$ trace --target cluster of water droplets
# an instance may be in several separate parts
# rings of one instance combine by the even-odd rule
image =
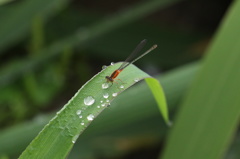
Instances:
[[[92,114],[90,114],[85,118],[83,114],[84,114],[84,112],[87,108],[87,107],[92,106],[95,102],[95,101],[94,97],[90,96],[88,96],[84,98],[84,102],[83,100],[85,106],[88,106],[86,107],[84,107],[76,111],[76,115],[81,119],[82,119],[81,123],[80,123],[82,126],[85,125],[84,119],[85,120],[92,121],[94,119],[94,115]],[[75,143],[75,138],[73,138],[72,142]]]
[[[97,108],[105,107],[110,105],[110,103],[111,99],[117,96],[119,94],[116,92],[111,93],[107,92],[109,93],[105,92],[107,93],[103,93],[103,99],[101,100],[99,105],[97,105]],[[101,88],[104,90],[110,88],[113,84],[114,83],[106,82],[104,83],[102,83]],[[116,87],[119,87],[117,88],[124,89],[124,85],[121,85]],[[111,61],[111,65],[114,65],[113,61],[112,63]],[[105,67],[107,66],[103,66],[103,69],[107,68]]]
[[[98,109],[103,108],[101,107],[106,107],[110,105],[110,101],[117,96],[118,96],[118,92],[112,92],[110,93],[109,91],[102,94],[102,99],[100,99],[99,104],[96,104],[95,98],[92,96],[86,96],[83,101],[83,102],[85,106],[80,109],[76,111],[76,115],[79,117],[80,121],[80,125],[84,126],[86,123],[94,120],[95,116],[94,114],[85,114],[84,111],[89,108],[93,108],[92,106],[95,104]],[[114,83],[106,82],[105,82],[101,84],[101,88],[104,90],[111,88]],[[116,84],[118,85],[113,87],[120,89],[119,90],[119,92],[126,87],[123,86],[125,85],[120,85]],[[75,135],[72,139],[72,143],[75,143],[79,135]],[[139,80],[140,79],[136,78],[135,77],[134,82],[138,82]],[[108,67],[104,65],[102,68],[102,69],[106,69]],[[113,61],[111,64],[112,65],[114,65]]]
[[[100,105],[97,105],[97,108],[105,107],[110,105],[110,103],[111,99],[117,96],[119,94],[117,93],[110,93],[110,94],[106,92],[107,93],[103,93],[102,97],[103,97],[101,101],[100,100]]]
[[[83,117],[82,114],[82,110],[77,110],[76,114],[80,117],[78,118],[82,118]]]
[[[85,97],[83,102],[86,107],[84,107],[76,111],[76,114],[81,120],[80,124],[83,126],[85,125],[85,121],[93,121],[95,117],[94,114],[89,114],[84,117],[83,113],[84,111],[85,110],[91,106],[95,103],[95,101],[94,97],[90,96],[86,96],[88,97]],[[110,101],[118,95],[118,93],[116,92],[111,93],[107,92],[102,94],[102,99],[96,107],[100,109],[101,107],[105,107],[110,105]],[[101,88],[104,90],[110,88],[110,87],[112,83],[104,82],[106,83],[102,83]],[[75,143],[78,137],[78,135],[77,135],[73,137],[72,142],[73,143]],[[123,89],[125,88],[124,85],[117,85],[118,89]],[[139,80],[140,79],[136,78],[135,77],[134,82],[138,82]],[[103,69],[107,68],[105,67],[107,66],[103,66]],[[112,66],[115,63],[111,63]]]
[[[107,106],[111,105],[110,104],[111,99],[117,96],[118,94],[117,92],[111,93],[110,94],[106,92],[107,93],[103,93],[102,100],[100,102],[96,107],[99,108]],[[84,107],[80,110],[77,110],[76,113],[80,119],[84,119],[83,118],[83,114],[82,116],[83,111],[87,109],[87,107],[91,106],[95,103],[95,101],[94,97],[90,96],[88,96],[84,98],[84,105],[88,106],[86,107]],[[93,114],[89,114],[86,118],[88,121],[92,121],[94,119],[94,115]],[[102,89],[106,89],[109,88],[109,83],[104,83],[101,85]],[[121,88],[119,89],[124,89],[124,85],[121,85],[117,87]],[[137,82],[140,80],[137,78],[135,78],[134,81]],[[82,120],[81,125],[85,125],[84,121]]]
[[[109,106],[110,104],[111,99],[117,96],[118,94],[117,92],[109,93],[105,92],[107,93],[103,93],[103,98],[100,102],[101,104],[97,106],[97,108],[106,107],[104,106]],[[106,89],[110,87],[111,83],[110,84],[108,83],[103,83],[102,85],[102,89]],[[120,89],[124,89],[125,88],[124,85],[119,85],[121,86],[117,86],[119,90]]]
[[[95,117],[94,114],[87,114],[89,115],[84,114],[84,111],[94,105],[95,102],[96,104],[95,98],[92,96],[88,96],[84,98],[83,102],[85,106],[80,109],[76,111],[76,114],[81,120],[80,124],[83,126],[85,125],[87,121],[93,121]],[[96,106],[97,108],[106,107],[110,105],[110,101],[118,95],[117,91],[112,93],[106,92],[102,94],[102,98],[97,106]],[[110,88],[110,87],[112,83],[111,83],[106,82],[101,84],[101,88],[104,90]],[[78,137],[78,135],[77,135],[73,137],[72,142],[75,143]],[[124,89],[124,85],[121,85],[116,87],[119,87],[117,88]],[[108,66],[103,66],[102,69],[104,69]],[[111,65],[115,64],[112,61]]]

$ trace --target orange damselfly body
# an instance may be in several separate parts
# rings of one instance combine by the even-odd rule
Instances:
[[[107,76],[105,77],[107,81],[108,82],[109,82],[113,83],[116,78],[126,67],[135,62],[153,50],[158,46],[156,44],[154,45],[149,49],[141,55],[134,59],[134,58],[142,49],[145,45],[147,41],[146,39],[145,39],[141,41],[134,50],[129,56],[122,64],[122,65],[109,76]]]

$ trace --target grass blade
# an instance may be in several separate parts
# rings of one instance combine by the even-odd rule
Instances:
[[[151,92],[152,92],[155,99],[158,105],[160,111],[166,123],[170,126],[171,124],[169,120],[168,113],[167,103],[166,100],[163,89],[162,88],[158,80],[153,78],[146,78],[145,80],[151,90]]]
[[[203,67],[200,72],[197,78],[193,84],[185,100],[179,113],[169,138],[165,152],[162,159],[217,159],[222,158],[228,146],[239,122],[240,111],[239,107],[240,103],[239,93],[240,95],[240,83],[239,85],[240,77],[240,32],[240,23],[239,19],[240,11],[240,1],[234,1],[232,7],[213,42],[207,53],[207,55],[203,63]]]
[[[91,124],[92,129],[90,127],[86,130],[85,135],[81,137],[81,140],[84,140],[85,138],[92,139],[96,138],[95,131],[99,134],[105,134],[113,131],[116,127],[119,129],[123,129],[124,125],[135,125],[140,122],[145,121],[153,116],[157,116],[157,119],[160,119],[158,111],[155,106],[148,88],[142,81],[137,87],[133,87],[119,96],[113,103],[110,109],[102,112],[98,119]],[[43,116],[39,116],[33,120],[15,126],[4,130],[0,132],[0,154],[6,154],[12,158],[17,158],[20,154],[34,138],[38,133],[48,122],[54,115],[45,115]],[[168,105],[170,110],[174,109],[178,104],[192,79],[199,67],[199,63],[193,63],[177,69],[171,71],[165,74],[161,75],[161,78],[157,78],[162,84],[168,98]],[[164,131],[166,128],[163,122],[159,125],[159,120],[157,120],[155,125],[152,121],[149,129],[153,129],[159,126],[160,131]],[[80,154],[83,150],[79,150],[77,145],[85,145],[86,139],[85,141],[77,142],[76,148],[74,145],[73,152],[75,148],[75,153]],[[131,118],[121,118],[122,114],[126,116],[132,116],[133,112],[135,115]],[[157,134],[162,138],[163,134],[159,133]],[[88,150],[93,153],[96,151],[92,150]],[[126,100],[129,96],[133,97]],[[13,150],[12,147],[17,147]],[[105,132],[101,131],[105,130]]]
[[[0,6],[10,2],[14,0],[0,0]]]
[[[14,9],[14,13],[11,9],[10,11],[5,13],[5,14],[6,15],[1,17],[0,33],[0,41],[1,39],[0,48],[0,54],[4,53],[3,50],[9,47],[14,43],[16,42],[25,35],[26,35],[27,30],[30,26],[32,22],[33,18],[34,18],[38,15],[43,15],[48,14],[64,3],[66,3],[66,0],[54,0],[50,1],[46,0],[34,0],[36,1],[30,0],[25,0],[20,2],[19,3]]]
[[[121,63],[118,63],[107,68],[95,76],[83,86],[67,104],[57,114],[45,127],[40,133],[32,142],[23,153],[19,158],[65,158],[71,149],[78,137],[97,116],[107,107],[114,98],[124,90],[132,85],[136,83],[136,79],[140,80],[144,78],[149,78],[150,76],[133,65],[131,65],[124,69],[124,71],[118,76],[124,83],[120,84],[114,83],[109,87],[105,89],[104,85],[106,82],[105,76],[109,75],[121,65]]]

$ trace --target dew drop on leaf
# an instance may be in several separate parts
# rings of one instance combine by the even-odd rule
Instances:
[[[94,115],[91,114],[87,116],[88,121],[92,121],[94,119]]]
[[[140,79],[136,78],[135,77],[134,82],[139,82],[139,80]]]
[[[106,69],[107,67],[108,66],[104,65],[103,64],[102,69]]]
[[[109,84],[107,83],[103,83],[102,85],[102,89],[107,89],[109,86]]]
[[[76,114],[79,115],[80,115],[82,111],[81,110],[77,110]]]
[[[122,85],[119,87],[122,89],[125,87]]]
[[[104,98],[108,98],[109,96],[109,94],[108,93],[104,93],[103,96]]]
[[[91,96],[89,96],[84,99],[84,104],[89,106],[93,104],[95,101],[95,99]]]
[[[119,94],[116,93],[113,93],[112,96],[115,97]]]
[[[79,136],[79,135],[80,134],[76,135],[72,138],[72,143],[75,143]]]

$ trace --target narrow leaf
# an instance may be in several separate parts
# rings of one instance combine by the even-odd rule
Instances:
[[[109,106],[112,100],[123,91],[138,81],[147,78],[151,77],[133,65],[130,65],[122,71],[122,72],[117,78],[121,79],[119,80],[116,79],[114,83],[106,83],[105,77],[108,76],[122,64],[118,63],[108,67],[96,75],[81,88],[74,96],[57,114],[45,127],[26,149],[19,158],[45,158],[58,159],[65,158],[69,153],[72,147],[76,141],[79,136],[87,127],[103,110]]]
[[[239,123],[240,111],[240,100],[239,96],[240,92],[240,61],[240,23],[239,19],[240,11],[240,1],[234,1],[231,9],[214,39],[212,44],[207,53],[207,55],[203,62],[203,66],[187,95],[186,99],[184,101],[176,120],[169,138],[165,152],[162,159],[219,159],[223,157],[225,152],[226,151]]]
[[[168,111],[167,104],[164,92],[162,87],[157,79],[153,78],[145,78],[145,80],[151,90],[156,101],[158,105],[160,111],[166,123],[170,126],[171,124],[170,120],[169,122]]]

